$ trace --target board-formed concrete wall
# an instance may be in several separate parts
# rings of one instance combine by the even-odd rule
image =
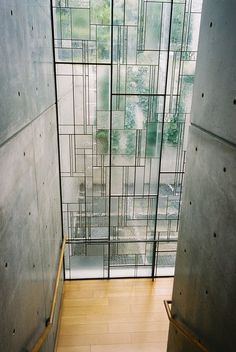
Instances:
[[[203,5],[198,58],[196,73],[189,140],[187,155],[187,167],[185,181],[176,266],[176,274],[174,284],[172,312],[175,318],[187,326],[212,352],[235,351],[236,339],[235,301],[236,297],[236,67],[235,63],[236,51],[236,42],[235,38],[236,28],[236,2],[232,0],[225,1],[219,0],[205,0]],[[191,352],[199,351],[171,327],[169,333],[168,352]]]
[[[0,166],[1,181],[0,186],[0,321],[0,351],[9,352],[30,350],[32,346],[45,326],[45,320],[49,316],[59,255],[59,249],[61,241],[61,221],[57,133],[55,100],[50,5],[50,0],[38,0],[12,1],[6,0],[0,2],[0,27],[1,31],[0,52]],[[57,323],[50,334],[42,351],[53,352]],[[58,295],[57,314],[60,303],[60,294]]]

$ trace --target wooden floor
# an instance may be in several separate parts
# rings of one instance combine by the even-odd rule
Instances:
[[[168,329],[169,324],[163,303],[163,299],[171,299],[173,279],[162,278],[153,282],[149,279],[132,279],[77,281],[67,281],[65,282],[57,349],[57,352],[153,352],[166,352]]]

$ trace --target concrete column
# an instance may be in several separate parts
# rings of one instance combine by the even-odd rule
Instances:
[[[212,352],[235,351],[236,337],[235,301],[236,297],[236,67],[235,63],[236,53],[236,0],[205,0],[203,5],[198,58],[194,90],[190,132],[187,156],[187,167],[185,180],[179,239],[173,295],[172,313],[176,319],[186,325]],[[170,326],[168,346],[168,352],[192,352],[198,350],[179,333]]]

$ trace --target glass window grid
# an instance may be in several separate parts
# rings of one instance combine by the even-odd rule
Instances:
[[[157,270],[168,261],[162,260],[162,256],[175,255],[176,249],[163,250],[162,241],[177,244],[179,216],[186,152],[186,138],[188,126],[197,49],[201,0],[185,1],[166,1],[148,2],[143,0],[135,1],[102,0],[98,1],[76,0],[53,1],[54,21],[54,46],[56,61],[62,191],[64,232],[72,239],[83,241],[84,248],[95,245],[99,242],[106,250],[103,255],[103,274],[97,277],[117,277],[112,270],[116,267],[122,268],[132,267],[134,271],[131,276],[140,277],[144,275],[138,269],[143,266],[147,268],[147,276],[162,276],[164,271]],[[138,244],[142,241],[149,249],[139,253],[141,247],[136,247],[136,253],[125,253],[124,247],[121,253],[113,254],[115,246],[130,246],[128,241]],[[68,244],[68,264],[73,254],[71,247],[82,244]],[[172,276],[174,271],[174,260],[172,260]],[[152,260],[140,260],[141,256]],[[67,268],[71,279],[71,268]],[[132,265],[132,256],[136,259]]]

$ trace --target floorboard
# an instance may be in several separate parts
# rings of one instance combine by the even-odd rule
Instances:
[[[92,280],[86,281],[66,281],[64,287],[63,299],[58,339],[57,352],[155,352],[166,352],[169,322],[163,304],[163,299],[171,299],[173,282],[173,278],[160,278],[153,282],[149,279]]]

